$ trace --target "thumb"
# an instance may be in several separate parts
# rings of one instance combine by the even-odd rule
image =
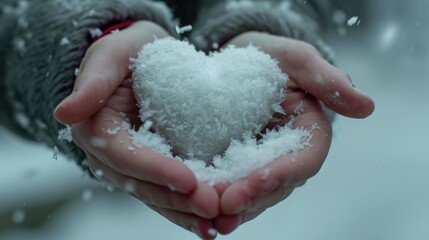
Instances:
[[[78,76],[72,93],[57,106],[54,112],[55,119],[64,124],[74,124],[83,121],[99,111],[117,88],[130,74],[129,66],[130,58],[134,57],[144,44],[154,41],[157,38],[168,36],[168,33],[159,26],[151,22],[145,21],[139,21],[126,29],[118,33],[106,36],[94,43],[88,50],[81,64],[81,72]]]

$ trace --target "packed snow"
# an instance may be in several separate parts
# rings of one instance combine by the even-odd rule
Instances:
[[[262,130],[272,119],[274,113],[283,113],[280,103],[285,99],[284,87],[288,79],[271,57],[250,45],[245,48],[230,47],[207,56],[202,52],[197,52],[193,46],[186,42],[168,38],[156,40],[154,43],[146,45],[132,63],[134,92],[141,108],[141,121],[153,125],[154,134],[146,126],[137,132],[129,128],[128,132],[132,135],[135,145],[148,147],[166,156],[175,158],[182,161],[193,170],[199,180],[213,184],[221,182],[233,182],[246,176],[253,170],[283,155],[298,151],[308,145],[311,134],[303,129],[292,129],[290,125],[282,126],[262,134]],[[263,135],[261,140],[256,139],[257,134]]]

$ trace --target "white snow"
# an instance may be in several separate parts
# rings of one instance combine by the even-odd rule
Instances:
[[[102,177],[104,174],[103,170],[98,169],[95,171],[95,175],[98,177]]]
[[[337,91],[336,90],[334,94],[335,96],[336,97],[341,97],[341,94]]]
[[[265,181],[266,180],[267,180],[270,175],[271,171],[271,169],[269,168],[265,168],[263,171],[263,175],[261,176],[261,180]]]
[[[187,25],[182,27],[176,26],[175,29],[177,34],[180,35],[184,34],[184,33],[192,31],[193,29],[192,25]]]
[[[70,44],[70,40],[66,37],[62,37],[64,38],[61,38],[60,42],[60,46],[62,46]]]
[[[11,217],[12,222],[16,224],[21,224],[25,221],[26,217],[26,212],[22,209],[18,209],[14,211]]]
[[[212,228],[211,227],[208,231],[208,234],[213,237],[216,237],[218,233],[216,229]]]
[[[117,134],[120,129],[121,131],[121,127],[116,127],[112,128],[106,129],[106,133],[110,134],[111,135],[115,135]]]
[[[219,49],[219,43],[215,42],[212,43],[212,48],[216,50],[217,49]]]
[[[129,180],[125,182],[124,186],[124,190],[128,193],[133,193],[135,190],[136,186],[136,182],[133,180]]]
[[[25,53],[27,49],[25,40],[21,38],[17,38],[13,41],[15,49],[21,54],[21,55]]]
[[[71,142],[73,141],[72,132],[71,134],[72,127],[68,125],[65,125],[67,126],[63,129],[59,130],[58,136],[58,140],[63,141]]]
[[[352,17],[347,21],[347,25],[350,27],[356,24],[357,25],[359,25],[360,21],[358,16],[354,16]]]
[[[30,126],[30,119],[24,114],[25,113],[19,112],[15,114],[15,119],[19,124],[22,127],[26,129],[28,129]]]
[[[91,200],[93,196],[93,191],[89,189],[87,189],[83,191],[82,194],[82,199],[87,202]]]
[[[144,121],[143,128],[144,129],[148,131],[152,128],[153,124],[153,122],[149,120],[145,122]]]
[[[166,184],[167,186],[170,190],[170,191],[175,192],[177,189],[173,184],[169,183]]]
[[[78,77],[80,73],[80,69],[79,68],[75,68],[74,73],[75,76]]]
[[[347,19],[346,13],[343,11],[338,9],[333,12],[332,19],[335,24],[340,25],[344,24],[346,21],[346,17]]]
[[[88,13],[89,16],[94,16],[96,13],[97,12],[93,9],[91,9]]]
[[[91,28],[90,30],[89,28],[89,33],[91,37],[92,39],[93,37],[93,39],[98,37],[102,35],[102,33],[101,29],[97,28]]]
[[[213,53],[209,56],[197,51],[188,43],[171,39],[160,39],[151,44],[146,45],[132,64],[134,90],[141,109],[141,122],[151,121],[156,125],[157,133],[150,133],[145,126],[137,132],[128,128],[135,145],[148,147],[168,157],[173,157],[171,151],[173,147],[178,154],[175,158],[182,161],[193,170],[199,180],[213,184],[221,182],[233,182],[246,176],[253,170],[283,155],[300,150],[306,146],[311,134],[301,129],[292,129],[287,125],[264,134],[262,140],[258,141],[254,137],[271,119],[275,112],[282,112],[280,105],[285,96],[283,90],[288,78],[281,71],[274,60],[264,53],[251,46],[244,48],[230,47],[218,53]]]
[[[295,107],[294,114],[296,115],[300,115],[305,112],[304,106],[302,101],[301,100],[296,108]]]
[[[28,28],[29,24],[24,16],[22,16],[18,18],[18,26],[24,29]]]
[[[391,22],[387,24],[389,25],[384,26],[382,32],[381,30],[380,35],[379,46],[382,51],[386,51],[390,50],[395,42],[398,38],[400,31],[400,26],[395,22]]]
[[[114,29],[116,30],[113,30],[109,33],[111,34],[115,34],[120,32],[120,30],[118,29]]]
[[[53,156],[51,157],[55,160],[58,160],[58,156],[60,152],[57,146],[54,146],[53,152]]]
[[[240,10],[248,8],[252,8],[256,6],[260,7],[261,8],[268,8],[272,6],[272,3],[269,1],[260,1],[257,3],[253,2],[255,1],[243,0],[229,0],[231,1],[227,1],[227,3],[225,6],[225,10],[229,11],[233,11]],[[290,3],[289,2],[284,5],[287,7],[291,6],[290,5]],[[282,3],[279,7],[284,7]]]
[[[335,38],[333,44],[337,53],[337,62],[342,69],[352,75],[355,84],[375,98],[377,106],[376,114],[367,120],[359,121],[338,116],[334,128],[334,138],[330,154],[321,171],[302,187],[297,189],[287,200],[269,209],[256,219],[245,224],[228,236],[218,236],[218,240],[239,239],[253,240],[266,239],[283,239],[286,233],[289,239],[311,240],[318,239],[345,239],[349,240],[378,239],[400,240],[407,239],[429,239],[427,228],[429,220],[429,193],[426,189],[429,181],[427,154],[427,140],[429,111],[427,111],[429,84],[425,77],[429,75],[427,64],[429,57],[426,41],[428,34],[422,28],[429,20],[426,10],[429,5],[428,1],[412,0],[405,2],[403,10],[389,0],[375,1],[371,7],[377,14],[376,22],[367,23],[373,34],[361,36],[357,39]],[[1,231],[0,238],[8,240],[59,239],[64,240],[87,239],[158,239],[180,239],[199,240],[195,235],[173,224],[137,200],[117,191],[114,195],[105,190],[87,203],[74,196],[90,186],[89,179],[81,178],[82,172],[74,164],[60,156],[58,161],[52,161],[52,149],[21,139],[0,129],[0,213],[6,221],[11,218],[11,212],[22,208],[22,202],[28,202],[25,211],[30,218],[29,206],[42,206],[65,199],[69,199],[61,208],[41,213],[40,224],[28,228],[23,225],[11,226]],[[390,13],[393,19],[400,21],[401,36],[392,43],[393,52],[385,57],[378,54],[380,35],[383,29],[374,29],[375,24],[381,27],[389,25],[384,17]],[[27,169],[35,169],[37,173],[30,182],[26,176]],[[420,30],[415,32],[415,18],[420,20]],[[409,18],[411,25],[404,24],[402,20]],[[415,47],[415,53],[408,52],[411,45]],[[410,10],[414,6],[422,15]],[[104,226],[102,231],[96,231],[100,226]]]

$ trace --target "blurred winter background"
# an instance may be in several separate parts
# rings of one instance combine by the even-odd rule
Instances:
[[[378,0],[369,2],[365,15],[360,14],[360,25],[347,26],[347,19],[353,16],[353,10],[345,15],[338,11],[333,17],[339,24],[338,31],[329,37],[329,42],[335,50],[339,66],[351,75],[356,86],[373,96],[377,106],[375,114],[368,119],[361,121],[338,117],[334,127],[335,135],[332,149],[326,163],[318,175],[297,191],[288,199],[274,207],[255,220],[244,225],[231,235],[220,239],[291,239],[310,240],[319,239],[378,240],[429,239],[429,159],[428,155],[429,113],[429,46],[429,1],[423,0],[395,1]],[[0,239],[10,240],[47,239],[198,239],[191,234],[170,223],[132,198],[117,191],[111,192],[82,177],[78,168],[60,156],[54,161],[54,151],[34,143],[22,141],[1,128],[0,137]]]

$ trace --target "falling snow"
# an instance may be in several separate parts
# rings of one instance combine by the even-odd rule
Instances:
[[[184,34],[184,33],[192,31],[193,29],[192,25],[187,25],[182,27],[176,26],[175,29],[177,34],[180,35]]]
[[[361,20],[360,20],[358,16],[354,16],[352,17],[347,21],[347,25],[350,27],[356,24],[357,25],[359,25]]]
[[[66,37],[63,37],[60,41],[60,45],[62,46],[70,44],[70,40]]]
[[[101,29],[97,28],[91,28],[93,29],[89,29],[89,33],[91,37],[92,38],[94,39],[102,35],[102,33]]]
[[[60,152],[57,146],[54,146],[53,152],[53,156],[51,157],[55,160],[58,160],[58,156]]]
[[[12,215],[11,219],[14,224],[21,224],[25,221],[26,217],[26,212],[22,209],[19,209],[15,210],[12,214]]]
[[[93,191],[89,189],[87,189],[83,191],[82,194],[82,199],[87,202],[91,200],[93,196]]]
[[[60,130],[58,134],[58,140],[63,141],[72,142],[73,140],[73,139],[71,131],[72,130],[71,126],[67,125],[66,128]]]

